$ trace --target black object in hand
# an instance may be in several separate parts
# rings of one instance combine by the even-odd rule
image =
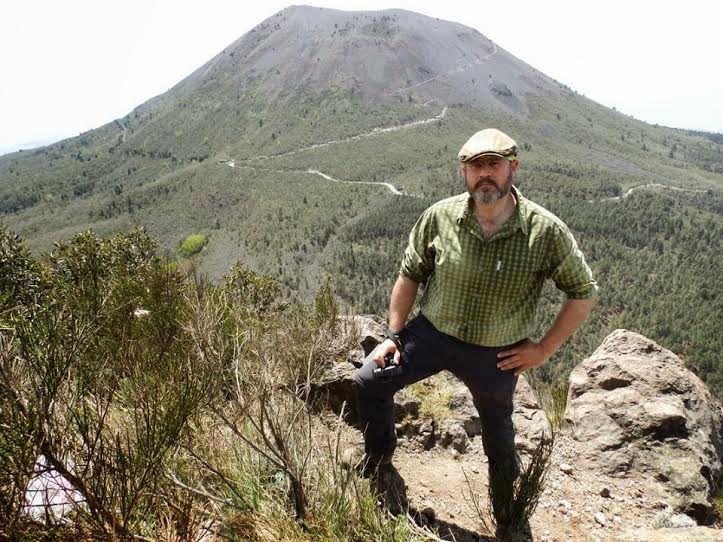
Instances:
[[[385,355],[384,360],[385,364],[384,368],[376,368],[373,372],[375,379],[387,381],[403,373],[403,368],[401,363],[397,365],[393,364],[394,354],[390,352]]]

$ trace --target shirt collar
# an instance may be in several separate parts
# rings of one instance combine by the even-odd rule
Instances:
[[[515,221],[515,227],[518,228],[526,235],[528,234],[527,220],[528,212],[528,207],[527,200],[521,193],[518,188],[512,185],[511,190],[514,195],[517,202],[514,213],[511,218]],[[460,224],[468,217],[472,217],[471,209],[474,203],[472,196],[468,196],[465,200],[456,218],[456,222]]]

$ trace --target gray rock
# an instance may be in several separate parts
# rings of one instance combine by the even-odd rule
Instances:
[[[355,326],[359,339],[359,348],[352,350],[349,354],[348,361],[357,367],[361,366],[366,356],[374,350],[374,348],[384,340],[385,322],[375,315],[355,315],[347,317],[340,317],[346,321],[350,321]]]
[[[445,420],[441,422],[439,430],[440,435],[438,443],[443,446],[452,448],[459,453],[463,453],[466,451],[468,444],[468,437],[464,427],[458,420]]]
[[[353,317],[359,331],[360,344],[366,357],[374,348],[384,340],[385,322],[375,315],[366,315],[360,316],[358,315]]]
[[[695,520],[686,514],[676,514],[671,506],[667,506],[664,510],[660,511],[655,517],[653,521],[652,526],[656,528],[682,528],[697,527],[697,524]]]
[[[347,362],[351,363],[356,369],[362,366],[366,357],[363,350],[360,348],[352,350],[348,353],[347,358]]]
[[[571,426],[579,454],[576,460],[578,467],[617,476],[632,476],[653,473],[658,484],[676,511],[688,514],[704,525],[714,521],[715,513],[709,500],[723,474],[721,459],[723,455],[721,408],[700,379],[687,369],[677,356],[641,335],[624,330],[617,330],[608,336],[598,349],[572,371],[565,419]]]
[[[424,419],[417,427],[417,434],[416,441],[426,450],[433,448],[437,442],[437,434],[435,422],[431,419]]]
[[[421,405],[420,399],[411,395],[404,390],[401,390],[395,394],[394,400],[395,406],[395,417],[398,422],[405,420],[412,424],[419,425],[418,418]]]
[[[424,450],[429,450],[433,448],[436,444],[435,435],[432,433],[424,432],[426,433],[420,433],[416,438],[417,442],[421,445]]]
[[[342,406],[347,416],[347,420],[350,421],[357,419],[356,408],[356,402],[354,398],[353,383],[356,372],[356,368],[350,363],[342,362],[340,363],[335,363],[324,373],[319,381],[312,383],[311,390],[312,397],[328,405],[334,412],[339,413],[342,411]]]

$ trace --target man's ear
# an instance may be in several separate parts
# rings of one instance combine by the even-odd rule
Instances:
[[[510,162],[511,170],[510,169],[511,174],[514,174],[516,171],[519,165],[519,160],[515,160]]]

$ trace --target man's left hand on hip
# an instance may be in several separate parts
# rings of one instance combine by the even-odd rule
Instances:
[[[545,350],[541,344],[528,338],[524,343],[498,353],[500,360],[496,366],[502,370],[515,369],[514,375],[516,376],[523,373],[529,369],[541,365],[553,354]]]

